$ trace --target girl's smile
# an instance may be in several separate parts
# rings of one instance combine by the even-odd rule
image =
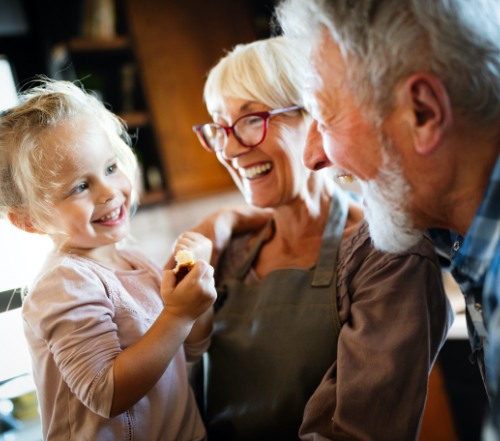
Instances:
[[[102,226],[115,226],[121,222],[125,217],[125,213],[126,213],[124,205],[120,206],[109,213],[96,220],[92,221],[93,223],[98,224]]]

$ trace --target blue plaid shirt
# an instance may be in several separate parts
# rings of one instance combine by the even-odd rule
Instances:
[[[490,178],[485,195],[465,238],[444,230],[434,230],[432,234],[439,252],[450,259],[451,265],[449,269],[459,284],[466,300],[469,331],[473,352],[478,355],[480,364],[484,350],[485,377],[491,406],[491,419],[493,424],[487,428],[487,439],[500,440],[500,278],[500,157],[499,155]]]

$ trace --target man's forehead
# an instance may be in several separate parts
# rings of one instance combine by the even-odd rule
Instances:
[[[324,85],[323,79],[319,76],[311,65],[309,65],[308,71],[304,85],[303,96],[303,101],[305,109],[312,115],[318,115],[320,109],[319,108],[318,95],[320,95]]]
[[[322,101],[328,101],[332,100],[335,88],[339,86],[342,80],[338,71],[339,66],[337,65],[343,61],[338,59],[339,52],[335,50],[337,46],[325,30],[321,35],[312,49],[309,55],[309,59],[304,87],[304,106],[310,113],[320,115]]]
[[[307,67],[306,75],[304,83],[304,88],[310,92],[314,92],[322,89],[325,84],[321,70],[318,70],[318,65],[310,60],[310,61]]]

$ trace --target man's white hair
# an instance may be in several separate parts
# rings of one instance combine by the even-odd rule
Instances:
[[[361,105],[373,105],[380,117],[391,110],[393,90],[398,81],[415,72],[422,71],[431,72],[441,80],[447,89],[453,107],[482,125],[500,118],[500,1],[494,0],[283,0],[276,9],[277,19],[286,35],[313,44],[325,28],[338,45],[350,69],[349,74],[350,85]]]

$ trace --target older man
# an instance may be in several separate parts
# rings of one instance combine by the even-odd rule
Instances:
[[[486,439],[500,439],[500,91],[500,0],[285,0],[278,6],[277,15],[286,35],[309,40],[311,45],[309,82],[305,94],[306,106],[316,121],[311,130],[310,140],[317,129],[324,143],[310,142],[304,156],[306,165],[315,170],[329,165],[339,169],[339,174],[353,174],[362,186],[371,235],[376,246],[389,252],[399,252],[414,244],[425,229],[431,228],[441,253],[449,258],[452,273],[460,285],[465,296],[473,352],[482,368],[484,358],[486,369],[482,369],[491,403],[491,421],[484,433]]]

